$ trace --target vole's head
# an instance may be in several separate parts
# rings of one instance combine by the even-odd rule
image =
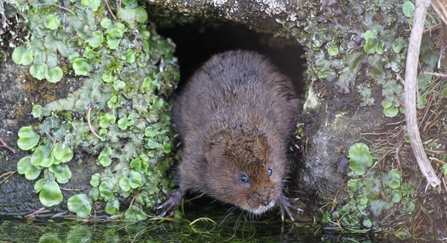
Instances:
[[[218,199],[224,202],[234,204],[242,209],[255,214],[261,214],[271,208],[276,204],[278,197],[282,195],[282,185],[285,178],[286,166],[285,156],[278,154],[278,150],[279,144],[263,135],[223,134],[214,140],[210,147],[210,151],[206,154],[207,166],[207,187],[206,192]]]

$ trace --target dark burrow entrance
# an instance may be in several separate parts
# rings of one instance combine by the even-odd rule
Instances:
[[[180,85],[188,80],[191,75],[206,61],[213,55],[219,53],[231,50],[249,50],[258,52],[266,56],[287,76],[292,80],[299,95],[303,94],[303,73],[305,69],[304,49],[295,40],[291,40],[279,37],[274,37],[270,34],[256,32],[243,25],[239,25],[227,22],[213,22],[213,24],[206,24],[200,21],[185,25],[178,25],[171,28],[158,28],[157,31],[161,36],[168,37],[176,44],[176,50],[175,54],[179,61],[181,78]]]

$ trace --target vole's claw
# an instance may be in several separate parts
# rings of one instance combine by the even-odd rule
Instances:
[[[164,195],[168,197],[168,199],[163,203],[159,206],[155,208],[158,209],[163,209],[163,210],[159,216],[163,217],[168,214],[172,216],[177,207],[180,203],[185,193],[185,190],[179,189],[174,192],[170,193],[163,190],[162,191]]]
[[[295,221],[294,217],[292,214],[292,210],[295,211],[305,211],[291,204],[292,203],[298,201],[299,198],[289,198],[285,196],[281,196],[279,199],[278,203],[280,208],[281,218],[283,222],[285,219],[285,213],[287,213],[287,214],[292,221]]]

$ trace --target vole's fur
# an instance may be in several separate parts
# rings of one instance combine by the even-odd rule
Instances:
[[[283,75],[263,56],[253,52],[241,51],[230,51],[214,56],[201,67],[188,82],[175,101],[172,112],[174,123],[179,134],[183,147],[182,157],[178,168],[178,183],[180,188],[170,195],[170,199],[158,208],[164,208],[163,214],[173,211],[187,190],[204,192],[221,201],[235,205],[254,214],[260,214],[276,205],[280,207],[283,220],[285,210],[293,220],[290,210],[300,210],[290,204],[290,199],[285,196],[282,191],[288,172],[287,150],[294,133],[296,121],[299,114],[299,100],[296,96],[291,81]]]

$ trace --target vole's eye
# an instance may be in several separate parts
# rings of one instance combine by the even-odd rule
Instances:
[[[269,176],[273,175],[272,174],[272,170],[273,169],[269,168],[267,170]]]
[[[244,174],[242,174],[240,178],[241,182],[244,183],[248,183],[249,182],[249,178],[248,175]]]

